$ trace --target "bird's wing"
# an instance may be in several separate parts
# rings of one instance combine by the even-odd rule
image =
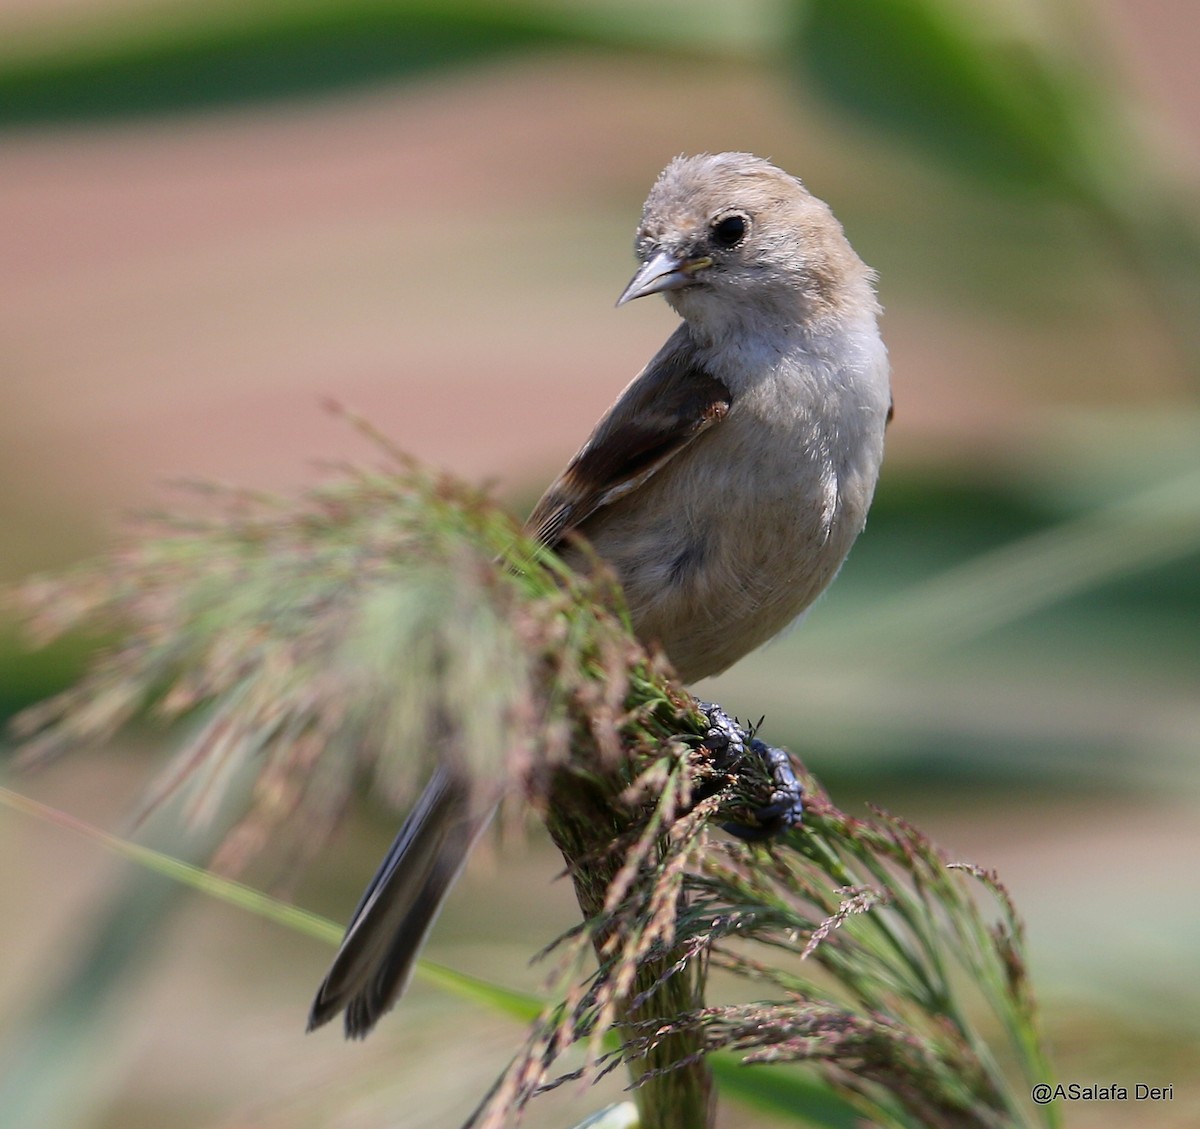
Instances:
[[[626,389],[598,425],[589,440],[547,490],[526,521],[526,531],[548,546],[553,548],[595,511],[638,488],[682,449],[726,416],[733,400],[727,386],[700,365],[683,326]]]

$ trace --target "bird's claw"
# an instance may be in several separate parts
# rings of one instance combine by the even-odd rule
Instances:
[[[803,818],[803,789],[796,776],[789,756],[783,749],[772,747],[752,736],[728,716],[718,704],[699,702],[699,706],[709,723],[702,745],[712,754],[714,768],[722,772],[739,774],[747,751],[758,758],[765,770],[772,786],[769,801],[752,810],[754,825],[732,821],[722,824],[727,832],[745,841],[760,841],[801,825]]]
[[[750,751],[760,758],[772,783],[772,790],[769,801],[753,811],[755,826],[731,822],[722,825],[726,831],[746,841],[759,841],[799,826],[803,820],[803,788],[797,778],[788,755],[783,749],[770,746],[756,738],[750,741]]]
[[[744,756],[749,736],[720,706],[714,703],[698,702],[701,711],[705,716],[709,724],[701,743],[712,755],[714,769],[723,772],[735,771]]]

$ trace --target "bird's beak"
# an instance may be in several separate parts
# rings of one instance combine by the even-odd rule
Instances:
[[[713,260],[706,256],[681,259],[661,250],[644,264],[637,272],[616,303],[618,307],[631,300],[656,293],[688,287],[696,283],[695,274],[711,266]]]

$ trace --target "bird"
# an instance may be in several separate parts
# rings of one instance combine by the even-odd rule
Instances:
[[[616,305],[660,293],[682,320],[659,351],[623,391],[530,514],[525,530],[575,568],[586,569],[595,555],[616,573],[637,638],[661,648],[684,685],[718,674],[798,620],[833,579],[864,526],[882,462],[885,430],[892,414],[888,356],[881,337],[874,273],[853,250],[833,212],[796,178],[764,159],[744,152],[678,156],[659,174],[645,202],[634,245],[639,267]],[[436,913],[490,815],[465,771],[443,762],[425,789],[364,893],[310,1011],[309,1031],[343,1013],[347,1038],[363,1038],[402,994]]]

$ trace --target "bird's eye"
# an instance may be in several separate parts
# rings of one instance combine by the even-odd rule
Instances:
[[[739,245],[745,238],[748,228],[748,219],[743,214],[732,214],[723,217],[712,224],[711,229],[712,242],[717,246],[724,249],[731,249]]]

